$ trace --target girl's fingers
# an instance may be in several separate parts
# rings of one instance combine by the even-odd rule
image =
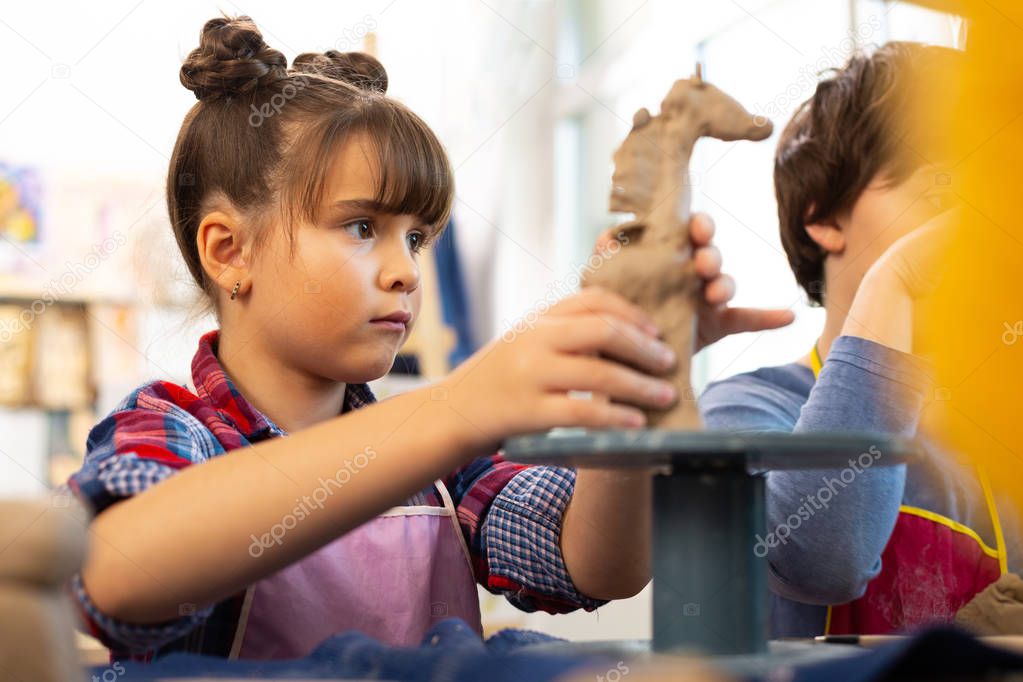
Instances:
[[[657,339],[624,320],[608,315],[587,315],[559,321],[550,327],[553,338],[551,344],[556,351],[579,355],[602,355],[607,356],[651,374],[662,374],[674,365],[676,359],[673,350]]]
[[[633,407],[602,401],[578,399],[562,395],[551,395],[541,404],[545,414],[550,416],[552,427],[581,427],[597,429],[608,428],[634,428],[643,426],[647,423],[643,412]]]
[[[658,331],[652,319],[643,310],[631,303],[623,297],[617,294],[598,287],[584,287],[582,291],[559,302],[551,308],[548,314],[563,315],[570,315],[587,314],[618,318],[624,322],[641,328],[649,335],[656,336]]]
[[[552,363],[544,378],[547,389],[561,393],[572,391],[585,391],[599,393],[607,396],[613,401],[649,408],[667,408],[677,400],[677,392],[669,382],[654,378],[609,360],[599,358],[562,356],[556,363]]]
[[[722,331],[725,335],[737,333],[775,329],[789,325],[794,321],[795,316],[792,310],[783,309],[729,308],[722,312],[720,318]]]
[[[713,220],[708,214],[702,213],[696,213],[691,216],[689,227],[690,239],[694,246],[697,248],[709,245],[712,241],[715,230],[715,225]]]
[[[715,279],[707,283],[704,289],[704,298],[706,303],[712,306],[720,306],[725,304],[731,300],[735,293],[735,283],[732,277],[726,274],[722,274]]]

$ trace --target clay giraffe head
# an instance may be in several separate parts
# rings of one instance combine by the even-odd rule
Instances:
[[[644,107],[634,114],[632,129],[613,156],[614,166],[609,207],[612,212],[632,213],[640,217],[646,216],[652,208],[653,198],[664,173],[671,175],[667,184],[677,184],[677,177],[687,172],[689,157],[696,139],[704,135],[728,141],[743,139],[758,141],[767,138],[773,132],[770,121],[751,114],[734,99],[703,79],[699,65],[693,77],[676,81],[661,105],[661,114],[654,116]]]
[[[771,122],[761,117],[752,115],[736,100],[702,78],[701,69],[698,64],[695,74],[690,78],[676,81],[662,103],[660,115],[673,123],[677,122],[686,128],[688,139],[695,141],[697,137],[708,136],[726,141],[743,140],[759,141],[769,137],[773,129]]]

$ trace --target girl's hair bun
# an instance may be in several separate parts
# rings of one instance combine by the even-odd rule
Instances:
[[[347,83],[368,92],[387,93],[388,79],[385,68],[374,56],[360,52],[339,52],[334,49],[323,53],[303,53],[293,60],[293,70],[302,73],[317,74]]]
[[[189,54],[180,71],[180,79],[183,85],[194,93],[197,99],[205,100],[248,93],[281,79],[287,77],[287,61],[282,53],[269,47],[253,21],[248,16],[228,17],[224,16],[207,21],[201,32],[199,46]]]

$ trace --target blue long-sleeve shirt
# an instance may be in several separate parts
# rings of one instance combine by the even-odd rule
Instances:
[[[823,633],[827,605],[845,603],[862,596],[868,583],[881,572],[881,555],[893,529],[902,503],[922,507],[969,525],[993,544],[993,531],[976,477],[931,445],[926,445],[919,464],[883,466],[884,451],[876,451],[843,474],[843,470],[776,471],[767,474],[767,531],[776,533],[768,550],[772,637],[809,636]],[[742,432],[787,432],[864,431],[913,438],[933,380],[923,360],[857,337],[840,337],[835,341],[816,382],[812,369],[799,364],[769,367],[710,384],[698,401],[708,429]]]

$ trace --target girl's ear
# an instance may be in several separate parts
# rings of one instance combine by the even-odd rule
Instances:
[[[251,286],[250,271],[244,247],[244,234],[241,228],[241,221],[230,211],[212,211],[204,216],[197,230],[196,237],[197,250],[205,272],[215,286],[229,296],[233,293],[240,295],[246,293]],[[236,292],[235,284],[240,283]]]

